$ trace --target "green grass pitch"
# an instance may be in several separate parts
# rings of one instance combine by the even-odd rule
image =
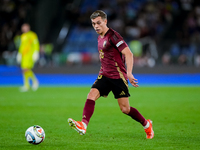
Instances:
[[[67,119],[70,117],[76,120],[81,120],[83,107],[90,87],[41,87],[35,92],[30,91],[26,93],[20,93],[17,87],[0,87],[0,150],[38,150],[42,149],[51,150],[66,150],[70,149],[85,150],[130,150],[134,149],[139,150],[146,150],[150,149],[155,150],[162,150],[187,149],[189,150],[200,149],[200,87],[148,87],[130,88],[131,97],[130,98],[130,105],[138,109],[146,119],[152,119],[155,135],[154,139],[147,140],[143,128],[140,124],[129,117],[121,113],[117,102],[114,98],[112,93],[106,98],[101,98],[96,102],[95,111],[92,117],[85,135],[81,136],[75,131],[68,126]],[[24,136],[26,129],[33,125],[41,125],[45,131],[46,135],[44,142],[38,145],[34,145],[30,144],[26,141]]]

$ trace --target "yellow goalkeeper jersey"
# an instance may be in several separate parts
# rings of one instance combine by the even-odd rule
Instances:
[[[39,52],[39,41],[36,33],[32,31],[28,31],[28,32],[22,34],[21,37],[21,41],[19,49],[19,53],[20,53],[22,57],[21,62],[21,67],[24,69],[32,69],[34,65],[33,56],[33,55],[35,52]]]

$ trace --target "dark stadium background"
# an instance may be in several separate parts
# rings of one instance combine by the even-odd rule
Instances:
[[[147,84],[156,81],[155,84],[159,83],[164,84],[168,83],[158,79],[156,75],[160,73],[160,77],[167,78],[172,83],[179,84],[179,78],[182,84],[199,84],[200,62],[200,2],[196,0],[104,0],[18,0],[0,0],[0,85],[22,84],[22,78],[19,66],[16,62],[16,58],[17,48],[19,44],[20,27],[25,22],[30,23],[31,29],[37,33],[41,45],[40,52],[40,59],[33,70],[39,77],[40,82],[46,84],[62,83],[62,81],[56,80],[52,82],[53,78],[58,78],[59,75],[65,75],[64,79],[66,76],[79,77],[78,75],[91,75],[93,78],[98,73],[100,66],[98,58],[96,34],[91,25],[89,17],[92,12],[98,9],[104,10],[108,15],[108,26],[118,31],[124,38],[129,45],[135,56],[135,65],[133,71],[143,84]],[[46,75],[56,75],[47,81],[42,77]],[[65,80],[62,84],[67,84],[68,80]],[[145,80],[151,76],[152,80]],[[88,78],[89,84],[93,84]],[[187,83],[183,80],[187,78]]]

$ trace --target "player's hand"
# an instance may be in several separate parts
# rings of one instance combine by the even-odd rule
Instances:
[[[21,62],[22,57],[20,53],[17,53],[16,60],[19,65]]]
[[[139,81],[135,78],[134,77],[132,74],[129,74],[127,75],[130,83],[135,87],[139,87],[138,82]]]
[[[36,50],[33,54],[32,58],[34,62],[37,62],[39,58],[39,52],[37,51]]]

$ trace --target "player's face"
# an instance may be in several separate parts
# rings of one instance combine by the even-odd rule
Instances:
[[[94,19],[91,19],[93,28],[94,28],[97,33],[101,35],[104,35],[106,31],[107,27],[107,20],[105,19],[104,21],[100,16]]]
[[[25,33],[29,31],[30,30],[30,26],[27,24],[23,24],[21,28],[22,32]]]

